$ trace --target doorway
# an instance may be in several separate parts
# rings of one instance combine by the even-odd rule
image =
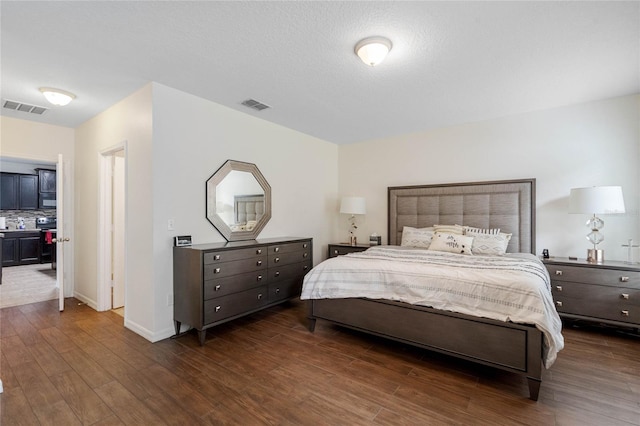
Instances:
[[[126,142],[101,153],[101,163],[100,186],[101,190],[100,203],[100,234],[99,257],[100,261],[99,270],[100,275],[98,297],[98,311],[112,310],[125,318],[126,301],[125,258],[126,243],[125,245],[126,225],[125,207],[126,201]]]

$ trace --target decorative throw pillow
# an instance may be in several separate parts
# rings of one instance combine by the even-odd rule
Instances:
[[[437,224],[433,226],[435,232],[440,232],[459,235],[463,235],[465,227],[460,225],[439,225]]]
[[[500,233],[500,228],[494,228],[490,229],[482,228],[477,228],[473,227],[465,226],[465,235],[472,235],[487,234],[491,234],[495,235]]]
[[[496,234],[480,234],[474,235],[472,250],[473,254],[494,255],[504,255],[506,252],[508,244],[512,235],[513,234],[502,233]]]
[[[436,232],[430,245],[429,250],[463,254],[470,255],[472,254],[472,248],[474,237],[448,233]]]
[[[432,241],[434,231],[432,227],[426,228],[416,228],[405,226],[404,225],[402,235],[401,246],[410,247],[415,247],[428,249]]]

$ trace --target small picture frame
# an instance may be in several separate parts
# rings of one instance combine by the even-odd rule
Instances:
[[[185,236],[176,236],[174,240],[174,245],[177,247],[189,246],[192,245],[192,238],[189,234]]]

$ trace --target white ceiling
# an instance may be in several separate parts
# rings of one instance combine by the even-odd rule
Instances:
[[[15,2],[1,1],[1,98],[49,107],[37,88],[44,86],[55,87],[75,93],[78,98],[67,107],[52,107],[42,116],[2,109],[2,115],[75,128],[149,82],[154,81],[334,143],[348,143],[415,132],[433,128],[640,92],[640,2],[351,2],[137,2]],[[357,40],[374,35],[386,36],[394,45],[386,61],[374,69],[363,64],[352,50]],[[250,97],[273,107],[258,113],[239,104]]]

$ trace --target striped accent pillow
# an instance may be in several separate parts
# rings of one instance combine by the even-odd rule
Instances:
[[[500,228],[491,228],[493,229],[480,228],[465,226],[464,229],[464,234],[467,235],[496,235],[500,233]]]

